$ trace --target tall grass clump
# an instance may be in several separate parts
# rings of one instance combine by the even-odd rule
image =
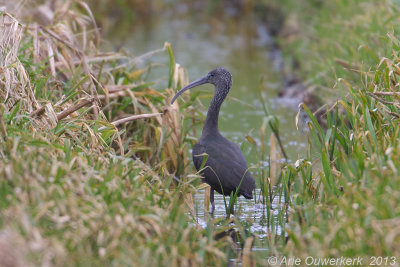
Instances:
[[[125,53],[103,52],[99,49],[100,38],[91,12],[82,1],[52,1],[56,8],[31,5],[29,10],[43,17],[47,23],[24,23],[24,11],[18,12],[21,17],[5,12],[0,13],[0,207],[0,263],[10,266],[46,265],[65,266],[99,266],[103,265],[152,266],[196,266],[225,264],[233,243],[228,236],[215,241],[216,228],[211,225],[206,229],[200,228],[189,215],[193,204],[192,195],[197,179],[179,178],[187,164],[185,136],[189,126],[183,126],[182,121],[186,121],[192,115],[181,113],[177,107],[168,105],[174,90],[186,82],[185,71],[175,63],[171,46],[167,42],[162,49],[137,58]],[[164,90],[153,90],[154,82],[146,79],[152,68],[136,64],[155,53],[165,53],[171,64],[161,67],[166,73],[164,79],[168,85]]]
[[[282,171],[282,184],[278,187],[284,187],[290,204],[286,229],[288,241],[282,250],[276,251],[277,255],[296,256],[304,260],[309,256],[322,258],[361,257],[364,264],[370,264],[378,256],[387,257],[388,264],[398,264],[400,234],[398,230],[400,211],[398,207],[400,178],[399,173],[400,132],[399,93],[399,36],[397,31],[399,10],[394,1],[332,1],[328,2],[314,1],[305,1],[303,6],[294,1],[285,1],[286,7],[297,6],[288,15],[286,24],[290,24],[292,19],[298,21],[294,35],[281,36],[289,39],[281,41],[285,52],[291,51],[293,57],[300,62],[299,72],[309,85],[316,85],[325,92],[338,97],[326,111],[326,127],[322,127],[306,105],[301,106],[310,119],[309,126],[309,146],[307,156],[299,159],[293,164],[284,164]],[[301,22],[306,18],[312,18],[306,22]],[[313,13],[312,17],[304,16]]]
[[[294,69],[307,86],[317,86],[331,104],[326,110],[324,127],[304,103],[301,108],[309,117],[309,144],[306,156],[282,165],[279,181],[270,194],[268,189],[273,183],[272,178],[277,174],[269,174],[268,168],[263,173],[262,188],[264,197],[275,194],[283,196],[287,204],[287,219],[277,223],[286,233],[282,235],[271,234],[268,239],[270,248],[269,255],[299,257],[304,264],[308,256],[320,258],[361,257],[364,265],[374,264],[377,260],[388,264],[398,264],[400,234],[398,230],[400,214],[398,206],[400,177],[399,172],[400,132],[399,93],[399,58],[400,50],[399,35],[396,29],[400,22],[398,18],[399,11],[395,1],[302,1],[301,5],[296,1],[283,1],[263,1],[278,7],[285,13],[286,19],[279,35],[281,46],[286,56],[286,66],[293,64]],[[256,259],[262,264],[268,264],[266,258],[261,256]],[[277,145],[271,141],[270,159]],[[267,217],[272,212],[267,207]]]
[[[322,259],[355,258],[360,257],[363,265],[376,264],[396,265],[400,256],[400,234],[398,230],[400,225],[399,192],[400,180],[398,163],[400,159],[400,105],[398,92],[400,71],[400,42],[397,35],[389,33],[386,38],[392,49],[392,56],[383,57],[367,70],[360,70],[362,82],[351,83],[344,79],[339,80],[342,97],[326,110],[327,117],[326,130],[322,127],[306,105],[301,106],[309,117],[309,144],[307,156],[297,160],[294,164],[286,163],[282,165],[279,182],[273,187],[272,194],[282,197],[286,206],[271,208],[267,205],[266,210],[269,227],[282,229],[281,233],[271,232],[267,239],[270,250],[268,255],[257,255],[256,260],[261,264],[268,264],[267,256],[294,257],[304,263],[312,257]],[[284,212],[283,220],[278,216],[271,221],[271,212]],[[263,185],[267,188],[274,184],[268,176]],[[265,199],[270,191],[265,189],[262,195]],[[270,142],[272,151],[276,148],[274,142]]]
[[[382,58],[374,68],[362,73],[364,86],[352,85],[344,79],[340,81],[343,91],[349,95],[337,101],[336,105],[344,108],[345,114],[338,116],[337,112],[328,118],[328,128],[327,132],[320,131],[318,124],[306,107],[306,111],[312,119],[310,126],[312,145],[320,157],[321,170],[312,170],[312,159],[301,160],[297,166],[287,167],[298,173],[297,179],[293,181],[293,211],[290,224],[290,240],[286,250],[290,254],[305,258],[310,255],[332,257],[349,256],[359,256],[370,262],[372,256],[399,257],[400,232],[398,230],[400,211],[397,204],[400,200],[399,188],[400,184],[399,168],[398,164],[400,152],[399,138],[400,130],[399,122],[398,81],[400,73],[398,68],[399,42],[395,36],[389,34],[393,52],[391,58]]]

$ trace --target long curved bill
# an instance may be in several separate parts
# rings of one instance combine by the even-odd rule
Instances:
[[[173,104],[177,97],[179,97],[181,94],[187,90],[192,88],[209,82],[207,80],[207,76],[205,76],[199,79],[194,81],[186,86],[176,93],[176,94],[171,101],[171,105]]]

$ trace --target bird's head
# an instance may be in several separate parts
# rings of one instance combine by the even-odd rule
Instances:
[[[174,101],[175,101],[177,97],[187,90],[200,85],[208,83],[212,84],[215,86],[216,90],[222,90],[219,92],[215,92],[216,94],[218,93],[223,94],[223,97],[225,97],[229,91],[231,87],[232,83],[232,76],[229,71],[224,68],[220,67],[211,71],[205,76],[199,79],[194,81],[186,86],[176,93],[171,102],[172,105]]]
[[[207,82],[219,87],[224,86],[230,88],[232,84],[232,76],[229,71],[224,68],[220,67],[221,68],[217,68],[209,72],[206,77],[207,77]]]

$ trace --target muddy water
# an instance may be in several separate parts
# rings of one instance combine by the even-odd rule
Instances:
[[[254,18],[236,20],[227,18],[222,23],[216,20],[206,21],[195,15],[186,15],[185,7],[177,8],[176,13],[170,11],[156,16],[144,25],[135,28],[124,36],[113,36],[111,31],[106,39],[111,40],[114,47],[126,47],[136,56],[161,48],[166,40],[171,43],[175,54],[176,61],[187,69],[190,81],[194,80],[216,67],[222,66],[230,70],[233,76],[233,86],[228,98],[224,103],[221,109],[219,128],[223,135],[240,145],[249,164],[267,166],[266,159],[260,159],[260,129],[265,116],[262,106],[263,100],[270,110],[279,120],[282,141],[289,157],[289,161],[295,161],[305,153],[305,139],[304,134],[296,130],[294,120],[296,111],[290,102],[281,103],[277,100],[276,96],[282,85],[282,59],[279,51],[274,48],[273,42],[266,29],[263,25],[256,22]],[[240,210],[237,216],[243,221],[251,221],[250,230],[262,240],[267,236],[267,227],[264,222],[265,214],[265,208],[262,204],[240,197],[236,210]],[[156,63],[153,68],[155,75],[149,79],[154,81],[154,77],[165,77],[158,83],[159,88],[165,88],[167,82],[168,58],[166,54],[160,54],[147,60],[144,64]],[[203,204],[204,194],[200,191],[196,196],[197,213],[196,220],[201,224],[205,225],[209,217],[204,215]],[[214,89],[209,84],[195,89],[202,92],[204,105],[208,106]],[[222,195],[216,194],[216,206],[215,217],[225,217],[225,207]],[[281,210],[274,201],[275,209],[272,216],[279,218]],[[250,135],[257,142],[257,148],[246,140],[246,135]],[[270,131],[266,130],[264,140],[269,140]],[[263,250],[262,246],[254,249]],[[161,67],[156,66],[161,62]]]

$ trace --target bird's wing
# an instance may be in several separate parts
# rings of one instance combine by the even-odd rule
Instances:
[[[235,144],[227,140],[228,143],[224,142],[210,144],[203,148],[209,156],[206,165],[210,167],[213,171],[206,171],[206,173],[214,178],[216,173],[223,187],[225,192],[233,191],[240,183],[242,178],[244,179],[239,192],[250,195],[255,186],[255,182],[253,177],[249,170],[243,155],[239,147]],[[215,186],[220,186],[217,179]]]

